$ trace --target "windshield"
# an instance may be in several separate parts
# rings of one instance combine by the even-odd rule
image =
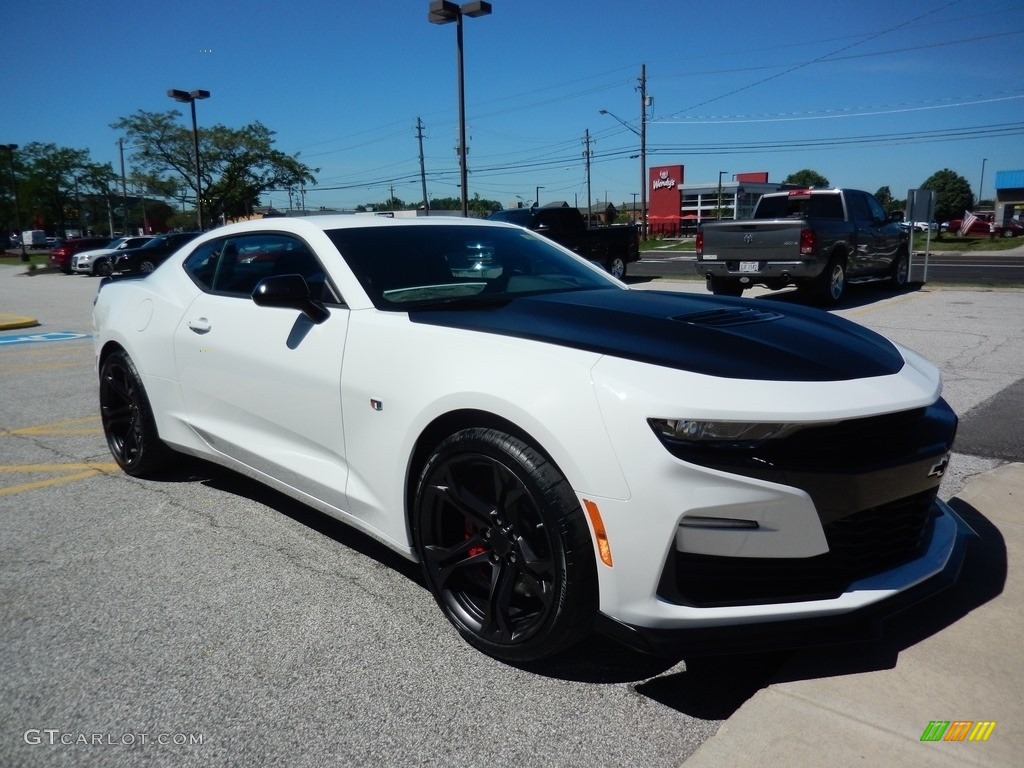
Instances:
[[[456,225],[352,228],[332,230],[326,232],[349,265],[375,305],[380,309],[405,310],[433,305],[503,301],[522,295],[553,292],[620,288],[610,277],[581,263],[546,240],[524,230],[493,227]]]

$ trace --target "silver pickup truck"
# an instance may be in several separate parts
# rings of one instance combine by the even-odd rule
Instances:
[[[799,189],[762,195],[750,219],[706,223],[698,230],[696,272],[706,278],[712,293],[739,296],[745,288],[760,284],[775,290],[792,284],[812,293],[820,303],[830,305],[840,301],[848,283],[886,279],[898,290],[906,284],[909,268],[909,256],[906,233],[898,226],[898,218],[889,216],[870,193],[849,189]]]

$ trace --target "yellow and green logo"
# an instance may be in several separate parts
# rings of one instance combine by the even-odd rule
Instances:
[[[997,723],[996,721],[931,721],[925,729],[919,741],[935,742],[940,741],[956,742],[971,741],[987,741],[991,735]]]

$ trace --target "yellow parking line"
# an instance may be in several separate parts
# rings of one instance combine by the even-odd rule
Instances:
[[[99,423],[99,416],[92,416],[53,422],[26,427],[10,429],[0,428],[0,435],[21,436],[63,435],[78,434],[97,434],[102,433],[102,428],[98,426],[84,428],[79,425]]]
[[[0,473],[33,473],[46,472],[69,473],[41,480],[0,488],[0,496],[10,495],[29,490],[48,487],[87,478],[99,474],[116,472],[121,468],[115,463],[90,462],[88,463],[48,464],[10,465],[0,465]]]

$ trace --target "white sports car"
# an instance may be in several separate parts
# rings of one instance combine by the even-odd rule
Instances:
[[[368,533],[421,564],[426,582],[453,626],[474,646],[500,659],[523,662],[553,654],[597,629],[648,651],[720,648],[758,636],[768,641],[841,619],[844,626],[945,585],[956,576],[969,528],[935,495],[952,447],[958,419],[940,395],[940,373],[920,356],[854,324],[818,310],[766,302],[629,288],[559,245],[513,225],[450,218],[384,219],[352,215],[255,221],[216,229],[192,241],[150,274],[103,280],[93,312],[100,402],[106,439],[117,462],[133,476],[159,472],[176,452],[202,457],[251,476]]]

